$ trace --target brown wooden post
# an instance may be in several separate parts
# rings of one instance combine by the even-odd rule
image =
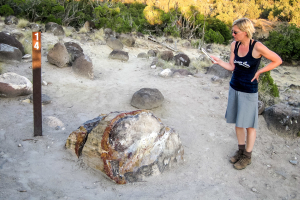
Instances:
[[[42,136],[42,114],[41,93],[41,32],[32,32],[32,59],[33,79],[33,100],[34,120],[34,136]]]

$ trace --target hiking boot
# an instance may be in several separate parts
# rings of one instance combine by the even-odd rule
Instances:
[[[234,164],[239,161],[240,157],[243,155],[243,151],[245,150],[239,149],[240,150],[236,151],[235,155],[230,158],[230,162]]]
[[[233,165],[235,169],[239,170],[243,169],[247,167],[247,165],[250,165],[251,163],[251,156],[250,158],[243,154],[242,156],[241,154],[241,156],[238,162],[237,162]]]

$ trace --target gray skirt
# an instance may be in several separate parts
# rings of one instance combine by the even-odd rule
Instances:
[[[227,124],[228,123],[235,123],[236,127],[249,128],[257,128],[258,124],[258,93],[248,93],[237,91],[231,87],[229,88],[228,103],[227,108],[225,116]]]

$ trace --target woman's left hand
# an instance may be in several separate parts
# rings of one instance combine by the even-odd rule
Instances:
[[[250,81],[252,82],[256,79],[258,83],[259,80],[260,72],[258,71],[256,72],[254,78]]]

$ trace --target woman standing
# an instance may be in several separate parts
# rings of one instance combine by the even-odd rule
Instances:
[[[231,51],[229,63],[223,61],[217,57],[212,56],[216,62],[215,63],[228,70],[233,71],[233,73],[230,84],[227,109],[225,116],[227,123],[235,123],[236,127],[235,127],[238,144],[238,150],[233,157],[229,158],[235,169],[244,169],[247,165],[251,164],[251,155],[256,137],[256,131],[258,123],[258,81],[260,74],[271,70],[280,65],[282,61],[280,57],[261,43],[252,39],[252,35],[255,31],[253,24],[248,18],[242,18],[234,21],[232,28],[232,35],[235,40],[231,45]],[[262,56],[263,56],[272,62],[263,68],[258,70]],[[247,135],[244,133],[246,128]]]

